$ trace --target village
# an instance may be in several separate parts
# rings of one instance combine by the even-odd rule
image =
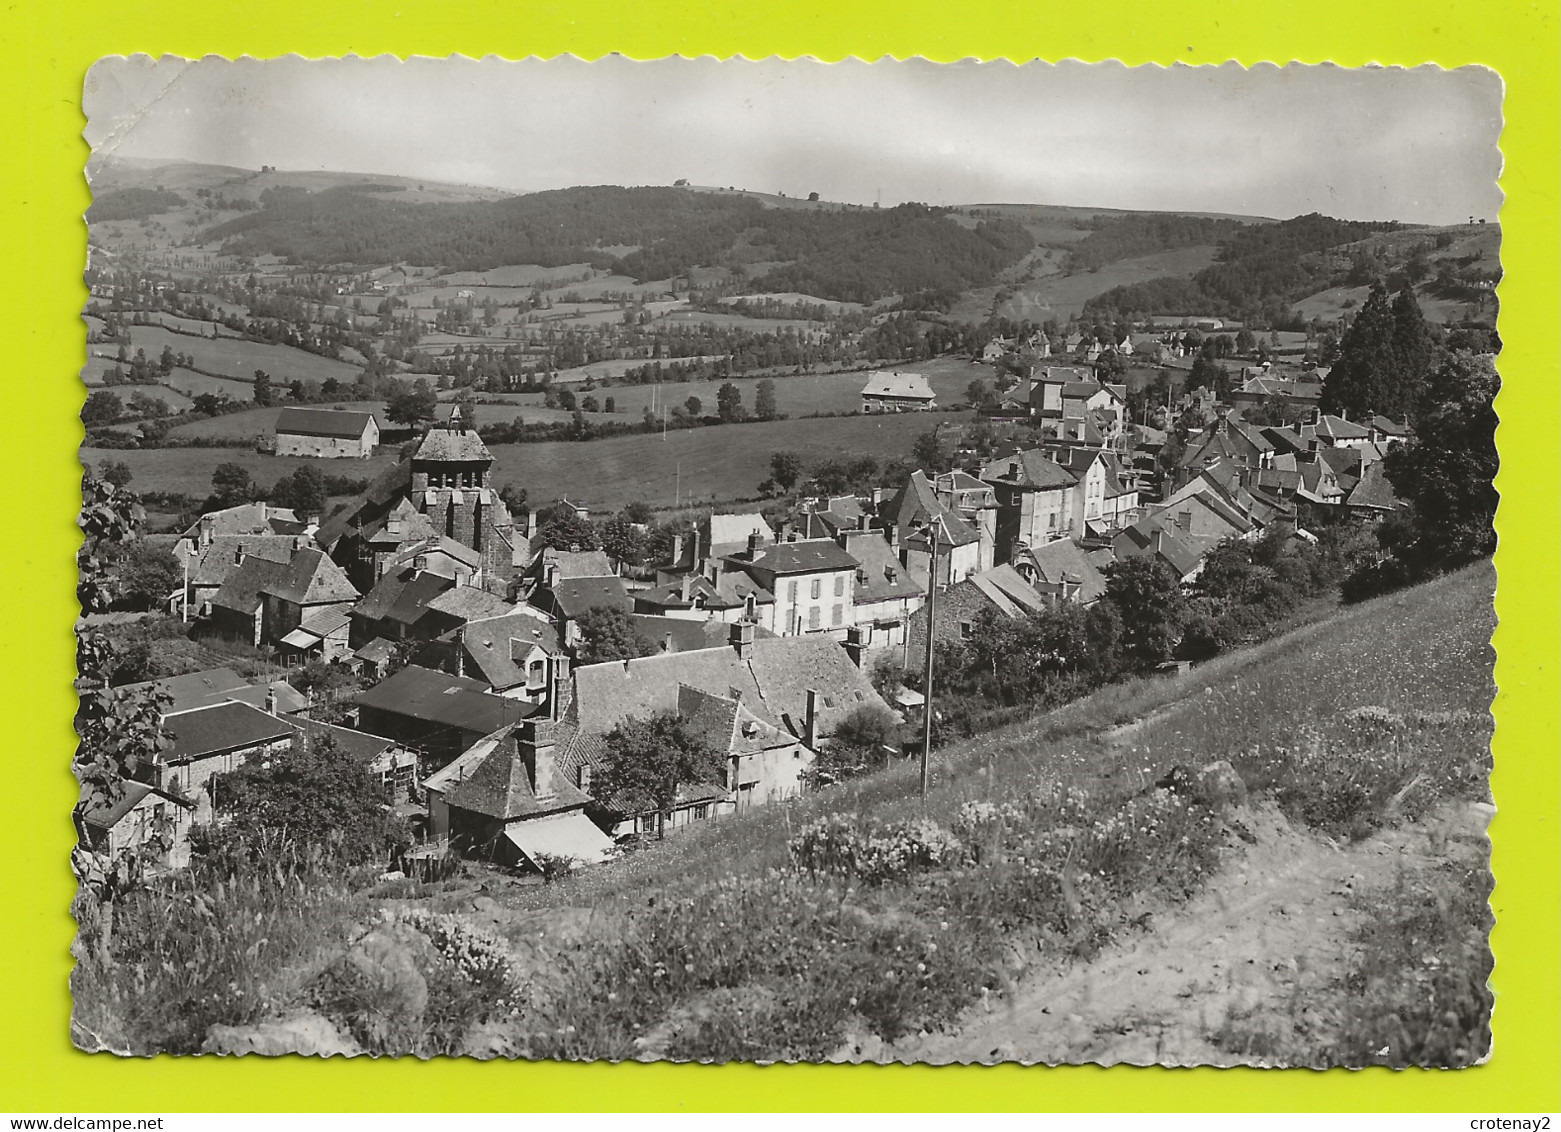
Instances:
[[[362,789],[401,822],[408,837],[379,856],[388,875],[426,875],[437,861],[464,859],[520,879],[594,865],[668,835],[828,787],[831,751],[847,744],[874,766],[916,756],[928,733],[926,664],[937,648],[970,642],[980,624],[1099,603],[1113,564],[1144,558],[1189,588],[1221,545],[1315,541],[1313,518],[1371,529],[1402,507],[1383,471],[1386,454],[1412,437],[1407,422],[1324,414],[1319,407],[1326,369],[1253,359],[1223,393],[1199,387],[1132,410],[1112,359],[1150,352],[1161,363],[1187,355],[1197,329],[1148,329],[1110,342],[1075,336],[1054,359],[1045,336],[991,340],[976,359],[993,370],[992,390],[967,418],[928,426],[937,463],[858,493],[824,494],[803,481],[779,508],[710,513],[632,561],[611,556],[588,532],[607,517],[564,499],[515,514],[500,495],[492,455],[459,402],[444,402],[360,497],[324,516],[257,499],[210,511],[162,542],[181,582],[153,613],[207,637],[250,645],[275,663],[270,678],[245,678],[221,666],[121,688],[155,697],[168,742],[115,798],[79,810],[81,852],[106,862],[139,854],[151,874],[188,865],[193,830],[226,820],[217,795],[224,776],[321,742],[362,768]],[[374,455],[389,424],[370,412],[289,406],[275,419],[275,453],[342,463]],[[623,788],[624,730],[660,717],[719,755],[719,764],[651,791]],[[869,373],[859,395],[862,416],[936,410],[933,388],[909,367]],[[579,493],[592,494],[589,454],[579,464]],[[1159,667],[1182,672],[1191,661],[1173,656]],[[1187,442],[1166,444],[1179,419]]]

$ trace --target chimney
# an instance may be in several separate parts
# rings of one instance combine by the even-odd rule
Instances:
[[[1150,545],[1151,552],[1157,554],[1161,552],[1164,539],[1164,532],[1161,527],[1155,526],[1152,531]]]
[[[526,536],[528,540],[535,539],[538,529],[538,515],[536,510],[532,509],[528,513],[527,517]]]
[[[200,521],[199,528],[199,547],[204,548],[210,545],[214,535],[215,517],[211,515],[202,515]]]
[[[245,556],[244,546],[240,543],[236,548],[234,554],[234,562],[235,566],[240,565],[244,562]]]
[[[805,721],[803,741],[805,746],[811,750],[816,750],[818,740],[817,725],[818,692],[809,688],[806,692],[806,702]]]
[[[276,714],[277,702],[276,688],[272,685],[267,687],[264,703],[264,709],[267,713]]]
[[[572,693],[568,658],[563,656],[557,656],[550,659],[552,679],[548,699],[548,717],[551,722],[558,722],[563,718],[567,710]]]
[[[555,748],[550,734],[543,733],[535,720],[526,720],[520,724],[516,741],[519,755],[523,759],[533,793],[539,799],[554,797]]]
[[[754,531],[748,536],[747,545],[747,549],[750,556],[756,555],[761,547],[762,541],[762,536],[758,531]]]
[[[1009,468],[1009,477],[1016,480],[1022,480],[1023,476],[1023,470],[1021,460],[1015,459],[1010,461]]]
[[[260,501],[257,505],[259,509],[259,515],[260,523],[264,525],[268,523],[270,517],[268,503],[265,501]]]
[[[671,554],[671,564],[675,567],[680,567],[682,562],[683,554],[683,538],[682,534],[675,534],[672,539]]]
[[[543,579],[543,585],[547,588],[551,589],[556,585],[559,579],[559,569],[556,561],[549,561],[544,564]]]
[[[680,584],[680,600],[685,603],[690,602],[692,588],[692,584],[694,576],[690,573],[682,577]]]
[[[863,667],[863,658],[871,643],[872,625],[852,626],[847,631],[844,647],[853,664],[859,668]]]
[[[729,642],[735,651],[740,661],[747,661],[752,657],[755,635],[755,627],[753,623],[745,621],[733,622],[729,635]]]
[[[428,567],[428,559],[426,554],[416,554],[413,559],[413,567],[415,571],[420,572],[426,571]]]
[[[676,651],[674,644],[674,638],[672,632],[667,632],[664,636],[662,644],[662,651],[665,653],[672,653]]]
[[[580,790],[589,793],[590,791],[592,776],[592,769],[589,763],[584,763],[577,770],[577,785]]]

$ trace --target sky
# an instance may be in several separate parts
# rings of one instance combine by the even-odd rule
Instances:
[[[495,59],[183,60],[142,56],[103,59],[90,70],[85,87],[86,137],[96,152],[240,166],[391,174],[526,192],[581,184],[666,185],[676,180],[861,203],[1028,203],[1286,217],[1316,211],[1343,218],[1446,223],[1497,216],[1502,83],[1493,71],[1313,66],[1125,67],[1119,64],[860,62],[573,59],[505,61]]]

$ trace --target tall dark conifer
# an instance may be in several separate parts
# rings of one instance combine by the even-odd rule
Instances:
[[[1394,353],[1395,324],[1394,311],[1385,287],[1377,282],[1341,341],[1339,358],[1331,369],[1325,382],[1321,404],[1324,412],[1357,418],[1386,410],[1382,402],[1393,399],[1384,395],[1385,390],[1391,387],[1397,363]]]
[[[1380,412],[1399,421],[1412,422],[1431,375],[1436,350],[1412,287],[1405,287],[1395,298],[1392,309],[1394,326],[1393,351],[1396,365],[1391,374],[1393,378],[1378,407]]]

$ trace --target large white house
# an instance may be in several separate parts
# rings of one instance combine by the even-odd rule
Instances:
[[[876,371],[870,375],[861,392],[863,413],[922,411],[936,409],[936,398],[924,375],[910,373]]]

